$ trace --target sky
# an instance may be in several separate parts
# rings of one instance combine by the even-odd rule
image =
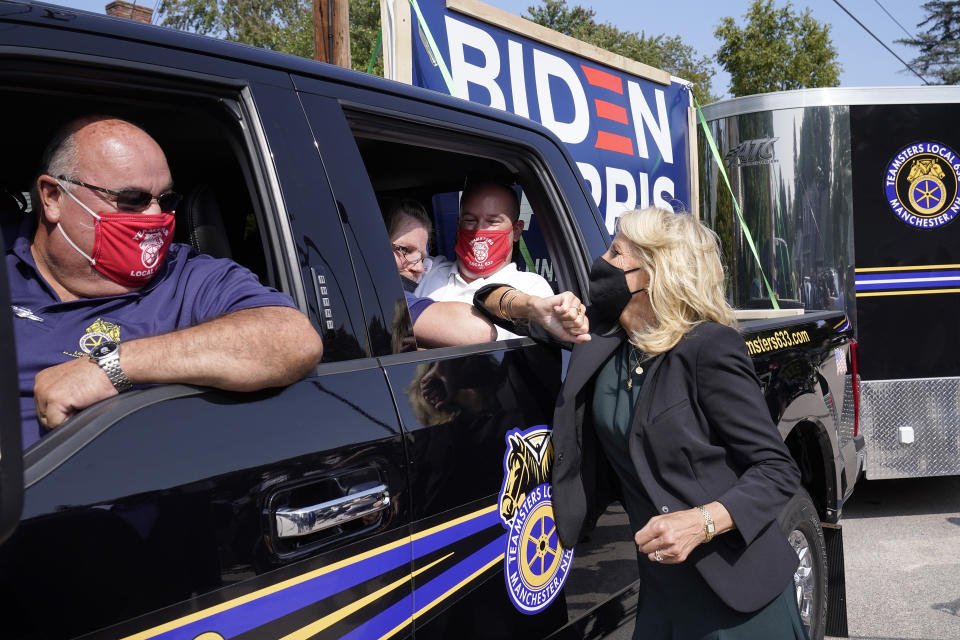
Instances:
[[[568,4],[594,8],[596,21],[612,23],[622,30],[644,32],[648,35],[677,35],[702,55],[713,59],[720,44],[713,33],[723,16],[733,16],[742,27],[750,0],[688,0],[684,1],[642,0],[568,0]],[[842,66],[841,86],[899,86],[924,84],[919,78],[908,72],[902,72],[904,66],[839,7],[834,0],[795,1],[791,3],[796,12],[809,7],[814,18],[831,26],[831,36]],[[908,62],[916,55],[916,50],[893,41],[918,32],[917,25],[924,19],[923,0],[838,0],[841,4],[901,58]],[[489,4],[522,16],[528,6],[540,3],[529,0],[486,0]],[[57,4],[101,13],[108,0],[58,0]],[[717,96],[728,96],[729,77],[716,63],[712,91]],[[140,4],[153,7],[159,0],[146,0]],[[785,0],[773,0],[776,7],[785,5]]]

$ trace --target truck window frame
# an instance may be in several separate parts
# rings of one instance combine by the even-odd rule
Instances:
[[[410,147],[427,152],[433,151],[476,159],[477,165],[495,163],[516,177],[531,208],[553,268],[555,293],[570,290],[582,297],[573,257],[577,254],[577,234],[567,233],[572,215],[544,157],[535,146],[497,134],[472,130],[446,122],[411,117],[354,103],[341,103],[355,141],[360,139]],[[433,353],[440,349],[439,355],[456,355],[485,352],[503,346],[505,341],[489,341],[475,344],[423,349],[423,354],[417,351],[388,354],[388,363],[413,362],[434,357]],[[374,185],[366,167],[362,165],[368,187],[378,200],[381,193]],[[512,347],[534,343],[530,338],[516,338],[508,341]],[[401,280],[393,269],[397,294],[402,295]],[[384,229],[383,253],[389,253],[390,246]],[[524,259],[515,252],[514,261],[519,263]],[[423,204],[431,214],[430,201]],[[430,184],[426,177],[421,185]]]
[[[21,125],[27,131],[45,115],[54,114],[59,118],[31,141],[31,153],[18,156],[17,163],[28,157],[29,168],[19,171],[16,191],[30,188],[49,136],[72,118],[89,113],[117,114],[145,127],[152,135],[163,113],[173,121],[162,130],[168,140],[173,129],[181,134],[175,145],[182,154],[193,142],[189,133],[202,125],[190,125],[191,117],[203,113],[207,123],[216,119],[222,126],[216,134],[224,145],[220,155],[229,155],[235,162],[233,187],[246,199],[258,233],[262,272],[241,257],[234,260],[257,274],[263,283],[290,294],[298,308],[315,320],[309,309],[307,291],[289,256],[296,254],[294,232],[284,200],[276,168],[272,165],[270,146],[259,112],[263,101],[255,102],[249,82],[144,64],[83,56],[70,56],[61,51],[3,57],[5,66],[0,72],[0,93],[18,99],[9,101],[19,114],[28,114],[33,103],[40,98],[64,101],[62,109],[55,104]],[[30,487],[126,415],[157,402],[205,393],[209,389],[171,383],[123,394],[88,408],[23,452],[25,489]],[[204,175],[195,169],[185,181],[170,159],[176,190],[184,183],[204,184]],[[343,363],[319,366],[322,373],[341,371]],[[162,135],[156,136],[169,159],[173,155]],[[140,108],[149,115],[139,118],[131,114]],[[231,220],[230,210],[221,210],[225,223]],[[296,106],[295,93],[289,91],[289,101]],[[7,187],[6,176],[0,176],[0,186]],[[364,368],[362,363],[353,362],[351,368]],[[6,232],[10,220],[3,219]],[[357,295],[351,287],[350,297]]]

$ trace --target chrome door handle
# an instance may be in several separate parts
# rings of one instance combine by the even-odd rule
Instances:
[[[382,511],[390,505],[390,496],[386,486],[382,484],[372,488],[319,504],[298,509],[280,508],[275,513],[275,518],[278,538],[293,538],[307,535],[356,519]]]

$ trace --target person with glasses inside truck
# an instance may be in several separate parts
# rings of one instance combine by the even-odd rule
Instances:
[[[452,261],[442,256],[438,257],[420,281],[415,294],[441,301],[458,301],[472,304],[476,292],[486,286],[496,283],[512,287],[537,299],[549,299],[554,293],[549,283],[537,273],[520,271],[513,261],[513,244],[518,241],[525,224],[520,219],[520,201],[516,191],[503,181],[481,177],[468,179],[461,195],[455,252],[456,260]],[[497,338],[501,340],[517,337],[517,333],[498,325]]]
[[[422,347],[435,347],[474,344],[498,339],[497,327],[470,303],[457,300],[441,301],[413,294],[426,269],[427,248],[433,225],[430,216],[417,200],[403,199],[385,206],[384,219],[399,274],[401,278],[417,344]],[[574,294],[567,292],[554,296],[552,292],[546,297],[530,296],[525,317],[540,324],[555,338],[569,342],[577,341],[577,336],[586,335],[589,328],[585,318],[574,311],[582,305]]]
[[[252,272],[229,260],[199,254],[187,245],[173,243],[174,212],[181,198],[172,189],[172,176],[163,150],[149,134],[131,122],[95,114],[74,120],[61,129],[47,147],[32,198],[35,216],[24,220],[5,258],[10,284],[19,376],[23,443],[26,448],[85,408],[137,385],[185,383],[236,391],[250,391],[292,383],[307,374],[323,356],[322,340],[289,296],[261,284]]]

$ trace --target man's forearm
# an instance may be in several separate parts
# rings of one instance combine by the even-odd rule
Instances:
[[[233,391],[249,391],[289,384],[305,376],[317,363],[322,355],[322,342],[306,317],[297,310],[284,307],[258,307],[234,312],[196,326],[166,334],[122,343],[120,349],[120,365],[133,384],[181,383],[210,386]]]
[[[461,302],[435,302],[426,308],[420,315],[414,326],[414,334],[419,345],[425,347],[438,347],[480,343],[496,340],[496,330],[490,321],[483,317],[472,305]]]

